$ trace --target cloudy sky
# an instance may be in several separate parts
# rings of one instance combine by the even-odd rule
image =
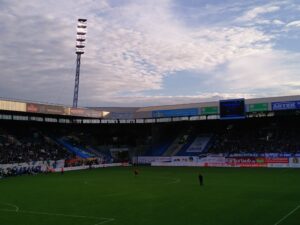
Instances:
[[[300,0],[263,1],[257,0],[245,1],[225,0],[69,0],[0,0],[0,68],[0,97],[57,103],[70,105],[72,103],[75,72],[75,40],[77,18],[88,18],[88,29],[86,53],[82,56],[79,102],[79,106],[141,106],[209,101],[224,98],[244,97],[249,98],[269,96],[294,95],[300,94]]]

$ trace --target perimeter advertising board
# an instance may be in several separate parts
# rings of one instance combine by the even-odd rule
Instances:
[[[226,163],[228,166],[235,167],[267,167],[267,164],[263,158],[242,157],[244,158],[240,157],[242,158],[226,158]]]
[[[290,167],[295,168],[300,168],[300,157],[292,157],[290,158],[289,159],[289,163]]]
[[[170,157],[159,157],[145,156],[141,156],[139,157],[134,157],[133,159],[133,163],[136,163],[137,159],[139,164],[151,164],[153,162],[171,162],[172,160],[172,158]]]
[[[230,157],[226,158],[221,156],[217,156],[195,157],[185,157],[179,156],[177,157],[172,157],[167,159],[166,161],[166,157],[151,157],[151,160],[147,161],[149,163],[150,161],[152,166],[189,166],[212,167],[273,167],[282,168],[291,167],[296,168],[296,167],[300,168],[300,158],[298,157],[291,158],[285,157],[274,158],[254,157]]]

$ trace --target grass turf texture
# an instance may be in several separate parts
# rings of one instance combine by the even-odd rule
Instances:
[[[294,169],[267,169],[207,168],[175,168],[141,167],[139,176],[135,177],[132,168],[109,168],[70,172],[66,172],[64,175],[56,174],[17,177],[0,180],[0,225],[97,225],[103,224],[112,225],[251,225],[300,225],[300,170]],[[204,187],[199,187],[198,176],[199,171],[204,175]]]

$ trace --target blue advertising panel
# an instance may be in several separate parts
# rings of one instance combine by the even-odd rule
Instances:
[[[272,110],[276,111],[281,110],[289,110],[300,109],[300,101],[287,101],[285,102],[273,102],[272,105]]]
[[[160,110],[152,111],[152,117],[173,117],[190,116],[195,116],[199,115],[199,109],[197,108],[186,108],[188,109],[183,109],[165,110]]]
[[[234,99],[232,100],[220,100],[220,119],[241,119],[245,118],[245,100],[243,99]]]

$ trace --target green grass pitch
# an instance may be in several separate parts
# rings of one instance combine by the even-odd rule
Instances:
[[[136,178],[133,174],[133,168],[124,167],[122,168],[110,168],[68,172],[63,175],[57,174],[15,177],[0,180],[0,225],[7,225],[147,225],[300,225],[300,170],[295,169],[211,168],[184,168],[140,167],[140,173]],[[204,186],[200,187],[197,176],[200,171],[204,176]]]

